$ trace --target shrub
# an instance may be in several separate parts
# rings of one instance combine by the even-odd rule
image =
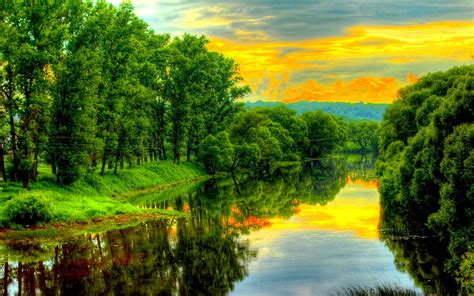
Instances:
[[[84,182],[94,188],[99,190],[103,188],[103,182],[102,178],[93,172],[89,172],[83,177]]]
[[[8,224],[17,224],[25,226],[39,224],[48,222],[53,219],[53,205],[51,200],[47,198],[38,195],[38,193],[27,193],[15,197],[7,202],[5,209],[5,214]]]

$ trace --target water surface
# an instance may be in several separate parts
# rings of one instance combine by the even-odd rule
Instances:
[[[134,197],[132,202],[139,207],[167,208],[188,212],[190,219],[168,219],[144,221],[137,226],[84,235],[73,239],[52,241],[36,240],[26,242],[4,241],[0,245],[2,289],[4,294],[50,294],[73,295],[108,294],[219,295],[224,294],[247,295],[333,295],[342,288],[356,285],[371,286],[383,283],[419,290],[425,283],[412,272],[405,256],[400,256],[400,245],[380,234],[381,214],[376,180],[373,175],[372,163],[364,159],[339,157],[316,161],[299,166],[279,169],[270,175],[260,177],[244,175],[180,186],[171,190]]]

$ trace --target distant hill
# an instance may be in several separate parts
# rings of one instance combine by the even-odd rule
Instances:
[[[330,102],[300,101],[287,104],[279,102],[271,102],[257,101],[255,102],[249,102],[245,103],[245,108],[266,107],[270,107],[280,105],[285,105],[294,110],[299,114],[309,111],[321,110],[335,115],[354,120],[360,119],[364,119],[382,121],[384,113],[386,109],[390,104],[379,104],[365,103],[361,102],[357,103]]]

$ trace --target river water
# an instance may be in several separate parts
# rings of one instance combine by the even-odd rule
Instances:
[[[132,227],[87,234],[65,240],[0,241],[1,274],[3,294],[89,295],[123,295],[136,294],[161,295],[336,295],[347,288],[358,286],[369,287],[380,285],[392,285],[420,292],[420,279],[414,280],[407,271],[407,264],[389,249],[387,239],[381,239],[381,213],[377,188],[378,184],[373,172],[373,160],[351,156],[331,158],[277,170],[270,176],[260,178],[244,175],[185,185],[165,191],[135,197],[130,201],[139,207],[172,209],[189,213],[190,218],[152,220],[139,223]]]

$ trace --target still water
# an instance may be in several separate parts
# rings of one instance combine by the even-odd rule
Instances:
[[[244,175],[181,186],[171,190],[134,197],[131,202],[140,207],[165,208],[189,213],[189,219],[168,219],[144,221],[133,227],[87,234],[73,239],[64,240],[2,241],[0,245],[2,292],[9,295],[39,295],[123,295],[136,294],[161,295],[335,295],[342,289],[356,285],[373,286],[380,284],[392,284],[418,291],[428,283],[410,267],[410,259],[400,254],[400,242],[383,236],[377,182],[373,174],[373,162],[369,159],[339,157],[316,161],[299,166],[281,169],[263,178]]]

